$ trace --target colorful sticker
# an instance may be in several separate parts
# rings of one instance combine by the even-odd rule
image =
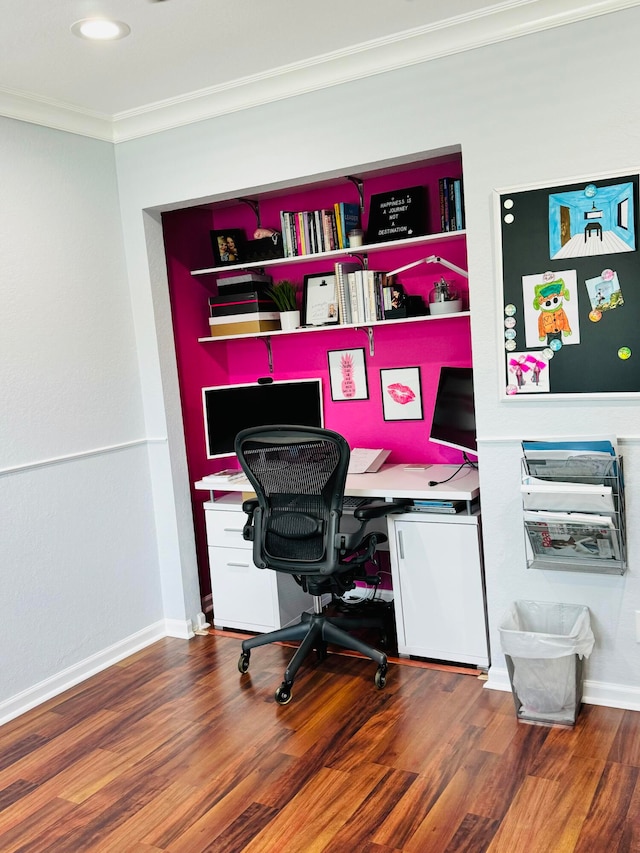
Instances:
[[[562,341],[559,339],[554,339],[550,341],[549,345],[551,349],[555,352],[559,351],[563,345]]]
[[[511,339],[505,341],[505,348],[507,351],[511,351],[515,350],[516,346],[516,344],[515,340]]]
[[[548,361],[552,359],[554,355],[554,354],[553,350],[549,347],[548,347],[543,350],[541,354],[544,359]]]
[[[516,331],[512,328],[509,328],[505,330],[505,337],[507,340],[511,340],[515,339],[516,335]]]
[[[617,273],[612,270],[604,270],[600,276],[585,280],[585,284],[593,311],[603,312],[612,310],[624,304],[624,302]],[[593,319],[590,314],[590,319]]]
[[[575,269],[567,269],[554,272],[546,272],[522,276],[522,285],[525,327],[525,344],[528,349],[550,346],[553,340],[561,341],[563,345],[580,344],[580,321],[577,286],[577,274]]]
[[[519,352],[507,356],[507,367],[509,376],[514,380],[510,385],[515,384],[518,393],[535,393],[546,392],[550,391],[549,380],[549,366],[548,362],[540,358],[538,352]]]
[[[516,323],[516,321],[514,317],[507,317],[504,322],[505,327],[508,329],[515,327]]]
[[[595,309],[589,312],[589,319],[593,322],[599,322],[602,317],[602,312],[599,310]]]
[[[515,315],[517,310],[515,305],[513,304],[509,304],[505,306],[505,315],[509,317],[511,317]]]
[[[630,358],[632,353],[630,347],[624,346],[619,348],[618,353],[618,357],[622,360],[626,360]]]

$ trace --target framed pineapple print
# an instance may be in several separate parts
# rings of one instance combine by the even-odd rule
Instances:
[[[364,348],[350,349],[328,351],[328,359],[331,393],[332,401],[342,401],[365,400],[369,398]]]

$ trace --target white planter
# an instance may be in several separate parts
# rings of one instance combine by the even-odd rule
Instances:
[[[280,312],[280,321],[282,330],[291,330],[299,328],[300,324],[300,310],[293,310],[291,311]]]

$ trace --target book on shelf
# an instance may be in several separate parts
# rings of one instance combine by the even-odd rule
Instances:
[[[351,300],[350,298],[348,277],[349,273],[353,273],[361,267],[357,262],[340,262],[335,263],[336,286],[338,297],[338,303],[339,321],[341,324],[352,323]]]
[[[465,226],[464,206],[462,180],[460,178],[444,177],[438,181],[439,191],[440,223],[442,232],[448,232],[462,230]]]

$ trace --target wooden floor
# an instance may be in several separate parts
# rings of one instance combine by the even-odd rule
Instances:
[[[486,690],[476,676],[392,664],[385,690],[373,687],[374,663],[338,654],[301,670],[290,705],[280,707],[272,700],[291,650],[275,645],[254,650],[248,675],[237,673],[238,638],[208,635],[185,641],[168,638],[0,728],[0,852],[57,853],[169,851],[173,853],[289,852],[388,853],[392,851],[524,853],[576,851],[594,853],[640,850],[640,713],[584,705],[574,730],[517,723],[510,694]]]

